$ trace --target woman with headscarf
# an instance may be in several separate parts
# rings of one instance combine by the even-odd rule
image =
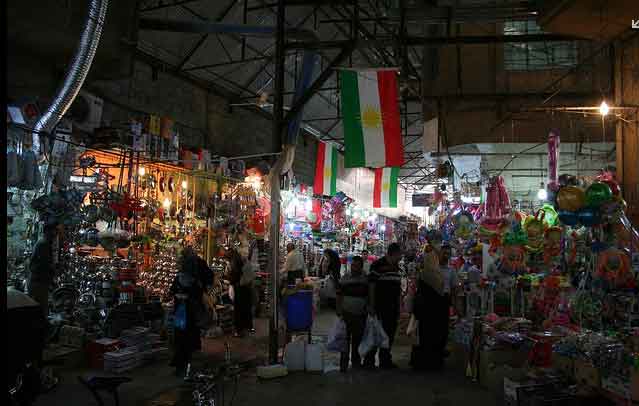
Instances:
[[[418,332],[419,338],[419,345],[414,347],[411,359],[411,366],[418,370],[436,370],[442,368],[444,359],[447,355],[446,351],[449,329],[449,312],[451,299],[456,283],[456,273],[447,265],[450,258],[450,249],[447,245],[440,246],[440,242],[435,241],[424,251],[423,268],[418,276],[417,289],[413,307],[413,314],[419,322]]]
[[[201,349],[200,328],[198,319],[202,313],[203,307],[202,299],[203,291],[203,286],[201,278],[201,261],[192,249],[187,248],[182,252],[179,262],[179,270],[168,293],[173,296],[176,317],[183,317],[184,323],[176,322],[175,335],[175,351],[171,365],[176,367],[176,376],[184,376],[191,361],[192,353]]]
[[[234,291],[234,297],[233,301],[234,309],[234,318],[235,336],[240,337],[245,335],[247,331],[253,331],[253,285],[255,278],[255,272],[250,261],[244,259],[239,252],[234,249],[230,249],[226,251],[225,257],[229,262],[229,279]]]

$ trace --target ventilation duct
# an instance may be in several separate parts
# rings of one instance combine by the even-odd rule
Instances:
[[[105,20],[109,0],[90,0],[87,18],[85,22],[78,47],[62,84],[50,105],[35,125],[33,135],[33,149],[36,154],[41,154],[47,147],[47,143],[40,147],[40,134],[51,132],[70,107],[80,90],[87,76],[97,50]]]

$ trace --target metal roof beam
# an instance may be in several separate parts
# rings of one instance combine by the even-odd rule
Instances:
[[[554,41],[566,41],[583,40],[582,38],[553,34],[524,34],[520,35],[495,35],[473,36],[443,37],[429,37],[405,36],[403,45],[409,46],[430,45],[438,45],[442,46],[449,45],[465,44],[469,45],[476,44],[511,43],[545,42]],[[328,49],[341,48],[352,41],[346,40],[336,40],[334,41],[313,41],[307,42],[303,41],[288,43],[287,49]],[[397,45],[398,40],[393,38],[384,37],[372,40],[360,40],[356,45],[357,48],[391,47]]]

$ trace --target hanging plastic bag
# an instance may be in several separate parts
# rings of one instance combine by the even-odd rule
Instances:
[[[376,341],[376,346],[382,348],[386,349],[390,348],[390,341],[388,336],[384,330],[382,325],[380,321],[376,318],[372,318],[374,325]]]
[[[376,339],[375,335],[373,317],[368,316],[362,339],[358,348],[358,351],[361,357],[363,358],[371,351],[376,347]]]
[[[347,341],[346,326],[344,322],[341,318],[338,318],[329,333],[327,347],[328,350],[334,352],[345,352],[348,350],[347,345]]]
[[[409,336],[413,336],[417,335],[418,326],[419,322],[415,317],[414,315],[411,315],[408,325],[406,333]]]
[[[369,315],[366,324],[362,340],[358,349],[361,357],[364,357],[376,347],[385,348],[389,348],[390,344],[389,339],[381,324],[377,318]]]
[[[175,309],[174,320],[174,325],[175,329],[183,331],[186,330],[187,319],[186,308],[185,303],[178,303]]]

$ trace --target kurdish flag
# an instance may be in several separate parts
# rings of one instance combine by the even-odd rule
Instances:
[[[393,167],[391,168],[378,168],[374,170],[375,174],[373,205],[374,208],[397,208],[398,184],[399,167]]]
[[[377,168],[382,167],[400,167],[404,163],[399,110],[396,71],[392,70],[374,71],[352,71],[346,70],[340,72],[340,84],[341,104],[345,141],[345,168],[363,167]]]
[[[313,191],[315,194],[333,196],[337,193],[338,156],[337,148],[332,143],[325,143],[320,141],[318,145],[318,149],[316,167],[314,187]]]

